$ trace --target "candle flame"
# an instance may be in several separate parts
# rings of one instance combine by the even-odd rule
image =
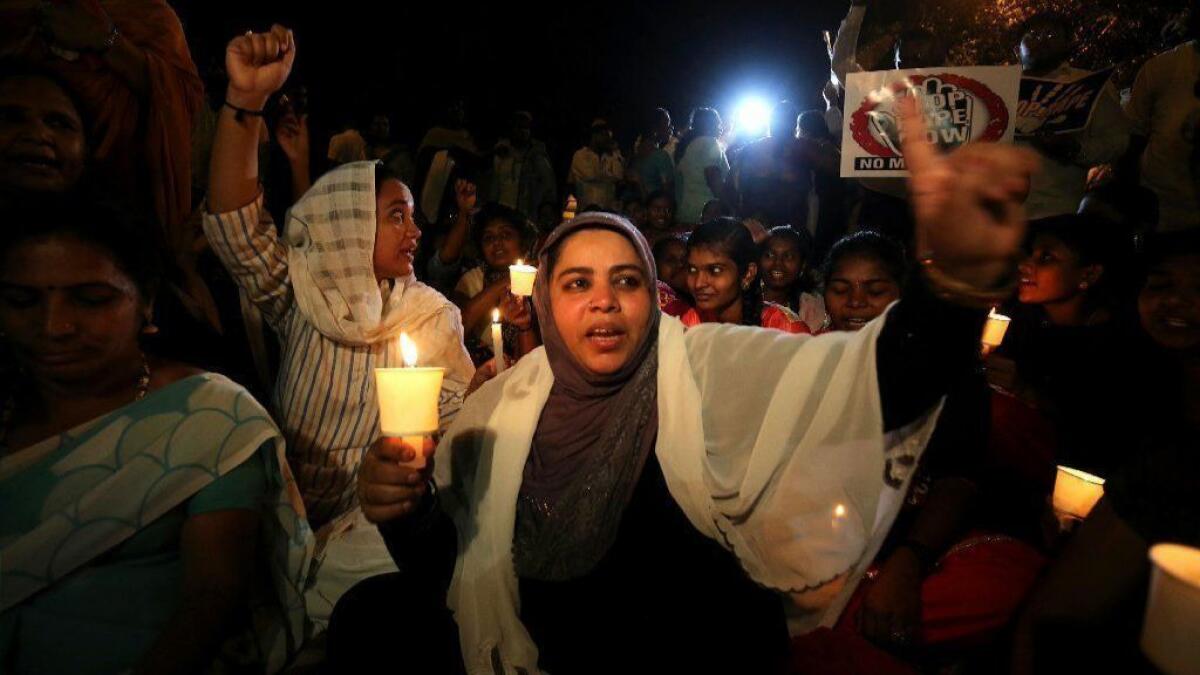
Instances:
[[[400,343],[403,360],[405,367],[415,367],[418,359],[418,352],[415,343],[408,337],[407,333],[402,332],[400,338]]]
[[[494,308],[492,314],[492,323],[500,323],[500,311],[498,308]]]
[[[834,511],[834,518],[844,518],[846,515],[846,507],[840,503],[835,506]]]
[[[521,259],[517,259],[516,264],[516,266],[523,266],[524,264],[523,260]]]

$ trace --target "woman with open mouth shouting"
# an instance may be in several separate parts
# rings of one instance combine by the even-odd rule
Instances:
[[[925,267],[923,279],[882,319],[857,332],[813,338],[714,322],[689,329],[659,312],[655,298],[655,268],[646,239],[619,215],[585,214],[557,229],[542,251],[534,294],[544,345],[474,394],[440,442],[431,468],[415,471],[399,463],[419,450],[391,442],[374,444],[358,477],[364,514],[378,524],[402,573],[367,580],[344,596],[331,621],[328,655],[335,669],[348,672],[383,659],[402,659],[415,672],[781,672],[787,667],[787,630],[777,593],[788,593],[817,619],[835,617],[892,523],[934,423],[949,381],[975,362],[985,307],[1011,290],[1025,224],[1020,199],[1037,161],[1009,146],[967,146],[943,157],[921,141],[920,118],[910,106],[906,149]]]

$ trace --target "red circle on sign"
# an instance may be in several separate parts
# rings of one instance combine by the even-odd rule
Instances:
[[[910,87],[916,87],[931,79],[935,78],[966,91],[987,108],[989,115],[989,121],[984,131],[977,140],[981,142],[997,142],[1003,137],[1009,123],[1009,112],[1002,98],[981,82],[967,77],[950,73],[931,75],[913,75],[906,79],[892,83],[889,87],[897,99],[902,94],[906,95]],[[865,150],[875,157],[896,157],[895,153],[874,138],[868,127],[868,114],[877,108],[880,103],[873,101],[869,95],[851,117],[850,127],[854,140]]]

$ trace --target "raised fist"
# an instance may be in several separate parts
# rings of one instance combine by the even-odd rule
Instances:
[[[261,110],[270,96],[282,87],[290,72],[295,58],[296,48],[292,31],[276,23],[268,33],[247,33],[230,41],[226,51],[226,68],[229,80],[227,99],[233,105],[251,110]]]

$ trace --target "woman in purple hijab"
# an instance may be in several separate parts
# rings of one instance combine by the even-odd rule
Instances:
[[[1023,152],[1000,146],[968,146],[944,157],[917,140],[906,148],[925,273],[889,312],[858,333],[815,338],[718,323],[689,330],[657,310],[654,264],[644,237],[618,215],[587,213],[557,229],[544,246],[534,295],[545,345],[472,395],[438,447],[429,470],[406,467],[418,450],[383,438],[371,448],[359,477],[359,495],[366,517],[378,525],[401,572],[363,581],[342,598],[331,621],[328,655],[337,672],[354,672],[388,660],[415,672],[516,673],[706,672],[787,673],[787,633],[781,598],[789,596],[817,622],[832,622],[889,528],[933,425],[948,381],[975,363],[984,308],[1010,289],[1025,222],[1020,204],[1033,164]],[[912,126],[908,139],[926,138]]]

